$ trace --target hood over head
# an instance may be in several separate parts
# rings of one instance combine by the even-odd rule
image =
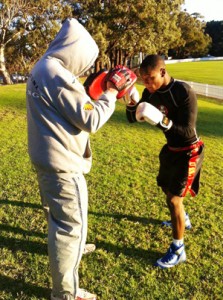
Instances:
[[[50,57],[54,57],[58,59],[62,62],[63,66],[73,74],[78,77],[90,68],[94,63],[98,55],[99,51],[98,47],[96,43],[89,33],[77,20],[72,18],[73,19],[66,19],[58,33],[55,38],[50,44],[43,58]]]

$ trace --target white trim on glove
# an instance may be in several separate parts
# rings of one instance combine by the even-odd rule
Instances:
[[[140,96],[138,91],[136,87],[134,86],[132,86],[124,96],[123,98],[117,100],[119,101],[119,102],[128,106],[132,106],[136,105],[139,101],[140,100]]]

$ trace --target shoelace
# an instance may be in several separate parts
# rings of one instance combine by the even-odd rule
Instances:
[[[163,257],[162,262],[168,262],[172,260],[175,253],[173,252],[172,248],[169,248],[169,249],[165,256]]]

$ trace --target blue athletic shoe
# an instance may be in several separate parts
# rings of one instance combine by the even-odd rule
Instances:
[[[186,212],[185,217],[185,229],[189,229],[188,230],[192,228],[191,222],[190,221],[189,216]],[[172,223],[170,219],[169,221],[164,221],[162,222],[162,226],[172,227]]]
[[[176,265],[185,261],[186,261],[186,256],[185,247],[183,243],[180,247],[178,247],[172,243],[170,246],[170,247],[165,255],[165,256],[158,260],[157,261],[154,265],[164,269],[165,268],[170,268],[176,266]]]

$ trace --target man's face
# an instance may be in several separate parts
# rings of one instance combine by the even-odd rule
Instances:
[[[165,69],[163,68],[158,67],[154,69],[151,69],[149,66],[146,71],[146,72],[142,70],[140,73],[143,83],[150,93],[153,93],[160,89],[164,83]]]

